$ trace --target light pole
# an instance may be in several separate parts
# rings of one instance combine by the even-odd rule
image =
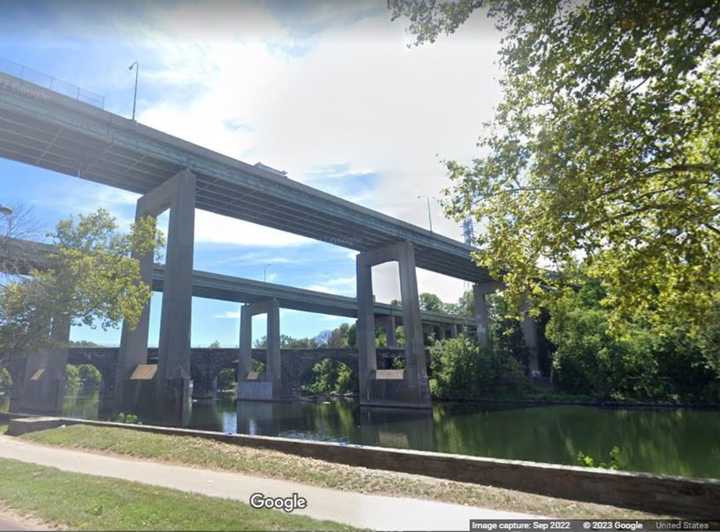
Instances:
[[[418,195],[417,198],[420,199],[425,198],[427,201],[428,216],[429,226],[429,230],[432,234],[433,230],[432,226],[431,209],[430,201],[431,197],[430,196],[422,195]]]
[[[135,121],[136,108],[136,104],[138,84],[139,69],[139,65],[138,61],[136,61],[129,66],[129,70],[133,70],[134,67],[136,73],[135,80],[134,92],[133,103],[132,120]]]
[[[11,216],[13,213],[13,209],[4,205],[0,204],[0,214],[7,216]]]
[[[263,282],[266,282],[266,277],[267,269],[273,265],[271,264],[266,264],[263,269]]]

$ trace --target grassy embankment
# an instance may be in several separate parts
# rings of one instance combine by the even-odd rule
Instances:
[[[163,435],[125,429],[76,425],[57,429],[27,434],[21,438],[39,443],[187,465],[211,469],[240,472],[263,477],[291,480],[322,487],[366,493],[421,498],[496,509],[562,517],[631,518],[652,517],[641,512],[601,505],[578,502],[480,485],[435,479],[421,476],[355,467],[295,456],[274,451],[249,448],[193,437]]]
[[[0,505],[17,513],[31,516],[52,525],[73,529],[108,530],[294,530],[302,529],[351,530],[350,527],[327,521],[321,521],[302,516],[292,516],[276,510],[256,510],[246,504],[235,501],[198,495],[121,480],[60,471],[56,469],[12,460],[0,459]]]

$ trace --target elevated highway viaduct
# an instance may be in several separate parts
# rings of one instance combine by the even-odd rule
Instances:
[[[169,209],[169,219],[157,372],[153,382],[154,394],[153,408],[158,419],[171,424],[182,424],[188,417],[191,371],[190,337],[195,209],[201,209],[349,248],[359,252],[356,261],[360,402],[367,405],[430,407],[430,398],[415,266],[474,283],[477,338],[484,344],[487,340],[485,295],[498,285],[471,257],[472,247],[299,183],[264,165],[244,163],[15,77],[0,73],[0,156],[139,194],[135,217],[155,217]],[[406,367],[400,375],[377,368],[375,348],[375,313],[371,267],[392,260],[399,264]],[[124,392],[138,366],[147,363],[148,311],[134,330],[124,328],[118,360],[117,406],[127,409],[136,407]],[[267,372],[259,382],[248,379],[250,358],[249,327],[245,327],[246,334],[241,338],[239,392],[258,399],[278,399],[281,393],[279,347],[269,333]],[[252,314],[267,313],[271,329],[276,329],[279,301],[268,299],[244,305],[241,320],[249,324]],[[153,279],[152,255],[139,257],[144,278],[149,284]],[[537,348],[532,331],[525,337],[531,352]],[[535,371],[536,362],[531,359],[530,370]]]

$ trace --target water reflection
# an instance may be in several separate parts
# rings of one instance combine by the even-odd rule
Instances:
[[[623,410],[576,406],[554,406],[511,408],[492,408],[475,405],[435,405],[432,410],[361,408],[354,401],[276,403],[245,401],[236,403],[231,397],[212,402],[194,403],[190,426],[198,429],[259,435],[287,437],[443,452],[574,465],[579,451],[605,462],[614,445],[621,450],[620,458],[624,469],[696,477],[720,478],[720,416],[718,411],[673,409],[631,409]],[[97,417],[97,394],[90,397],[70,399],[66,404],[66,414],[87,417]]]

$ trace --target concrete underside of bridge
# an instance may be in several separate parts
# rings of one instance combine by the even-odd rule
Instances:
[[[238,161],[13,77],[0,73],[0,156],[141,194],[135,215],[155,217],[168,208],[170,215],[165,268],[163,274],[163,297],[157,365],[149,365],[147,344],[150,310],[146,308],[137,328],[124,327],[117,363],[113,410],[144,411],[155,421],[183,426],[189,418],[192,383],[190,336],[193,278],[194,212],[198,208],[357,250],[357,301],[360,396],[363,403],[427,408],[430,404],[422,329],[415,266],[476,283],[492,282],[487,272],[476,265],[470,255],[472,249],[464,244],[308,187],[260,166]],[[378,369],[374,337],[375,323],[371,271],[373,265],[395,260],[399,263],[406,364],[405,370]],[[35,405],[57,394],[59,377],[52,369],[62,357],[45,353],[28,357],[28,369],[37,362],[38,370],[26,377],[25,405]],[[281,358],[269,353],[267,376],[258,383],[258,398],[280,398],[282,386]],[[154,280],[152,255],[138,256],[144,281],[151,285]],[[241,363],[244,380],[248,381],[247,325],[241,335]],[[477,324],[479,341],[487,342],[487,322]],[[272,300],[259,304],[274,315],[280,302]],[[479,300],[475,315],[486,322],[487,311]],[[67,336],[59,322],[57,335]]]

